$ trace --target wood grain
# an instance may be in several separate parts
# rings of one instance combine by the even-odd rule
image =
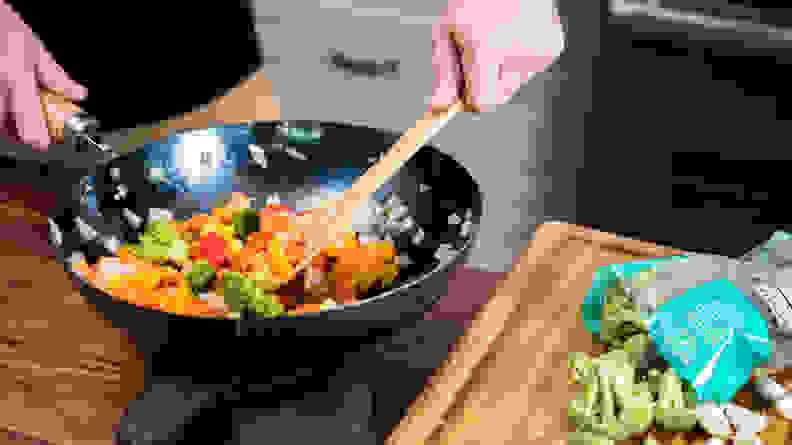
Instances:
[[[422,119],[418,120],[414,126],[405,132],[381,158],[350,186],[345,189],[342,199],[323,202],[319,208],[313,210],[300,224],[300,228],[310,249],[308,254],[292,272],[292,277],[306,268],[320,251],[338,240],[354,222],[360,208],[410,159],[463,108],[462,102],[458,101],[447,109],[427,111]]]
[[[436,444],[563,444],[570,429],[566,415],[569,399],[580,389],[569,384],[566,363],[569,352],[580,351],[597,354],[605,351],[594,343],[583,325],[579,310],[595,272],[599,266],[652,257],[677,255],[685,252],[565,224],[552,223],[541,227],[515,267],[495,291],[443,367],[436,371],[430,384],[409,409],[407,414],[388,439],[389,445]],[[672,443],[673,435],[659,433],[655,436],[663,445]],[[707,436],[685,435],[686,440],[700,440]],[[746,393],[740,393],[736,400],[746,404]],[[778,442],[767,445],[782,445]]]
[[[74,289],[62,266],[50,259],[32,255],[24,246],[17,245],[13,239],[2,239],[0,245],[0,386],[0,428],[22,432],[29,437],[44,439],[54,444],[77,443],[111,443],[113,427],[119,422],[121,409],[143,389],[143,361],[128,338],[106,320]],[[0,209],[0,226],[40,224],[47,219],[15,202],[5,202]]]
[[[30,246],[12,236],[0,239],[0,384],[0,437],[5,439],[3,430],[23,434],[22,443],[40,438],[54,444],[112,444],[112,429],[119,422],[121,411],[143,388],[143,361],[135,347],[121,330],[115,328],[74,289],[62,266],[49,258],[32,255]],[[261,72],[257,72],[229,92],[199,110],[156,124],[148,129],[145,142],[161,138],[178,131],[227,124],[280,120],[280,107],[272,92],[272,85]],[[29,204],[15,199],[13,195],[0,200],[0,227],[47,226],[47,217],[31,209]],[[42,95],[42,107],[51,134],[57,141],[63,137],[63,122],[68,113],[80,110],[77,106],[61,101],[58,96],[45,91]]]

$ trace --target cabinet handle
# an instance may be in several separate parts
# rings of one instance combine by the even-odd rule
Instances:
[[[395,59],[386,59],[381,62],[370,59],[362,59],[350,58],[341,51],[331,50],[326,60],[329,65],[335,69],[339,69],[354,75],[359,75],[371,77],[387,77],[399,74],[400,61]]]

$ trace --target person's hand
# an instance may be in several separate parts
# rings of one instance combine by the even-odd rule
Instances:
[[[446,107],[462,98],[472,111],[484,111],[505,103],[516,93],[520,86],[535,74],[544,71],[563,51],[565,43],[563,31],[552,0],[448,0],[448,7],[443,17],[433,28],[433,63],[435,79],[431,107]],[[464,85],[467,97],[459,98],[460,85]]]
[[[45,49],[40,41],[17,13],[4,2],[0,0],[0,68],[0,135],[29,144],[39,150],[46,150],[51,141],[49,125],[57,126],[62,124],[68,117],[69,112],[55,109],[44,111],[39,93],[42,88],[54,91],[73,101],[81,101],[87,94],[87,90],[72,80]]]

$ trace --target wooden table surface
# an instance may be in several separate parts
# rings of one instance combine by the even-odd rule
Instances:
[[[47,227],[47,218],[34,210],[36,203],[18,201],[19,197],[1,195],[0,201],[0,264],[0,395],[0,429],[19,432],[27,439],[43,439],[52,444],[112,444],[112,429],[118,424],[122,410],[143,388],[144,365],[140,355],[121,330],[114,328],[74,289],[63,268],[52,259],[41,255],[47,252],[24,240],[35,239],[34,227]],[[177,130],[208,127],[216,123],[241,123],[253,120],[279,120],[280,107],[272,95],[272,86],[260,72],[203,109],[146,128],[145,140],[157,139]]]

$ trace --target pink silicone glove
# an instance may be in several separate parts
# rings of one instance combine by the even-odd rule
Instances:
[[[62,94],[73,101],[80,101],[87,95],[87,90],[72,80],[45,49],[40,41],[17,13],[13,10],[4,1],[0,0],[0,68],[0,135],[31,144],[37,149],[46,150],[50,142],[50,137],[39,94],[39,88],[46,88]]]
[[[467,88],[471,98],[471,105],[479,111],[491,110],[493,106],[505,103],[516,93],[520,86],[536,73],[543,71],[560,55],[564,48],[564,34],[555,10],[552,0],[448,0],[448,7],[444,16],[433,28],[433,62],[435,81],[431,105],[435,107],[447,106],[456,101],[460,84],[465,75],[470,80]],[[466,60],[460,61],[455,41],[451,36],[451,30],[460,35]],[[464,73],[460,73],[460,62]]]

